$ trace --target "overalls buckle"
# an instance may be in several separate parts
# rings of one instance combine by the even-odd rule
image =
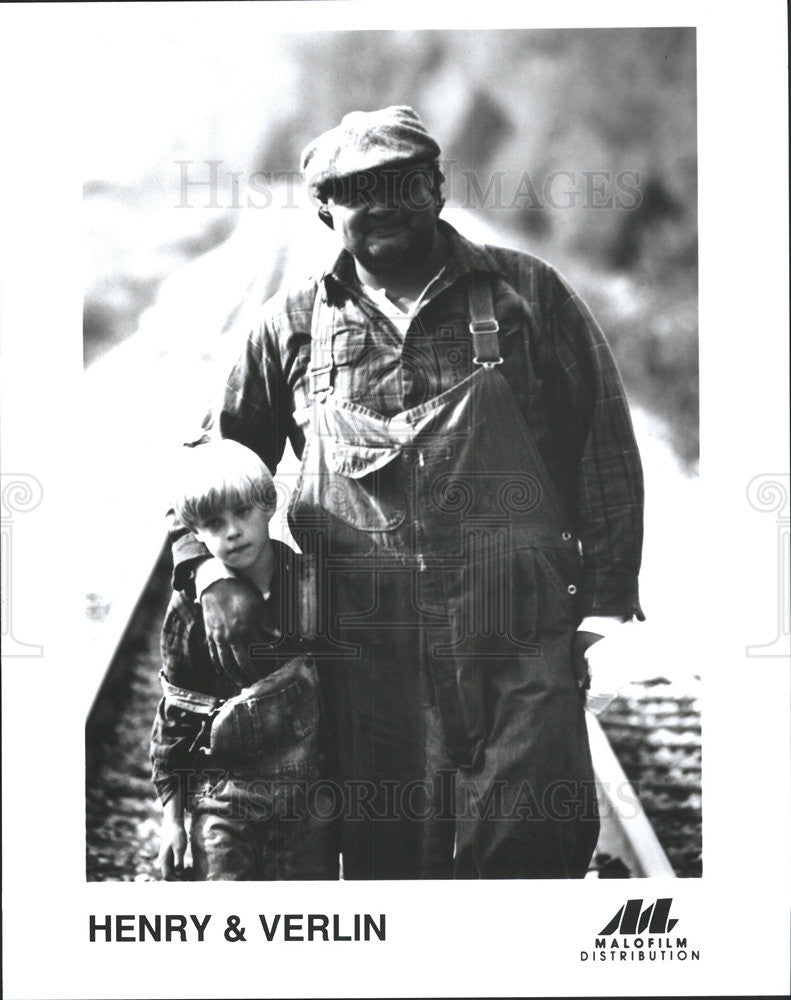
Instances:
[[[470,333],[474,334],[498,333],[500,329],[499,324],[496,319],[489,319],[491,320],[474,321],[469,324]]]
[[[497,335],[500,329],[499,324],[493,314],[493,305],[491,301],[491,292],[488,286],[481,286],[477,281],[473,280],[471,299],[471,311],[473,315],[468,329],[472,335],[475,352],[473,363],[489,370],[497,365],[502,364],[503,360],[499,353],[499,344]]]
[[[494,360],[482,360],[477,357],[473,357],[473,363],[481,366],[485,369],[489,370],[495,367],[495,366],[503,363],[502,356]]]

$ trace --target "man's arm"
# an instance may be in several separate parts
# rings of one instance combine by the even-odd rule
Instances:
[[[219,401],[205,427],[208,433],[235,440],[253,450],[274,474],[282,457],[286,442],[293,430],[293,396],[284,374],[281,353],[281,340],[287,340],[287,331],[281,336],[281,327],[286,320],[285,314],[270,303],[263,310],[261,322],[248,336],[243,349],[227,380]]]
[[[552,394],[558,408],[555,420],[565,422],[566,446],[573,460],[572,490],[583,559],[583,572],[580,600],[582,618],[574,641],[574,671],[580,685],[586,692],[586,706],[597,714],[616,696],[618,686],[604,669],[591,670],[591,648],[603,649],[627,620],[644,618],[639,599],[638,582],[643,536],[643,484],[642,469],[623,386],[612,353],[587,306],[555,271],[550,268],[546,313],[550,336]]]
[[[625,394],[612,353],[586,305],[552,269],[550,273],[548,318],[553,356],[554,389],[559,412],[571,415],[570,425],[576,457],[575,472],[576,512],[584,565],[579,607],[584,618],[645,619],[639,601],[638,582],[643,536],[643,484],[642,469]],[[592,633],[601,629],[590,627]]]

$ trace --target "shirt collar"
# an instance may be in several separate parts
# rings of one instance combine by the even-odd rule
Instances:
[[[450,252],[443,276],[445,283],[450,284],[462,275],[475,270],[498,274],[505,277],[502,267],[494,258],[485,246],[473,243],[464,237],[450,224],[441,219],[437,221],[439,228],[448,241]],[[329,293],[331,284],[338,290],[359,286],[353,256],[344,248],[337,257],[331,267],[324,272],[322,278]]]

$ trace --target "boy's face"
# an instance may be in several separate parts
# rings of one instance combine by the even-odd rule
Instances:
[[[206,545],[211,554],[233,569],[243,570],[254,565],[270,544],[269,529],[270,511],[248,504],[243,504],[223,511],[199,523],[193,530],[196,537]]]

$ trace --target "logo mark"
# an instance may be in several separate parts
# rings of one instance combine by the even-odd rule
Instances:
[[[677,924],[677,919],[668,917],[673,898],[661,898],[644,908],[644,899],[630,899],[622,906],[599,933],[601,935],[611,935],[618,934],[623,935],[643,933],[647,929],[649,934],[666,934]]]
[[[673,898],[664,897],[647,904],[643,898],[627,900],[600,931],[589,948],[580,952],[580,962],[637,962],[700,961],[700,950],[689,946],[687,937],[670,936],[670,931],[677,925],[678,920],[669,916]]]

